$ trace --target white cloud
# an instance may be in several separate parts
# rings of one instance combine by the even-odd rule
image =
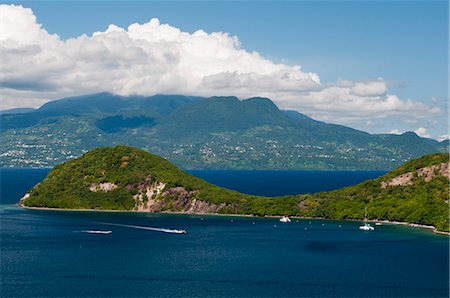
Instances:
[[[393,134],[398,135],[402,134],[398,129],[394,129],[390,131],[389,134]]]
[[[301,71],[301,67],[282,64],[276,64],[254,52],[249,52],[242,49],[238,38],[227,33],[217,32],[209,34],[200,29],[191,35],[167,24],[162,24],[155,18],[144,24],[132,24],[126,30],[111,24],[105,32],[96,32],[91,36],[82,36],[64,41],[55,35],[50,35],[37,23],[32,11],[20,6],[2,5],[2,29],[1,42],[4,55],[2,74],[2,87],[10,92],[24,90],[41,91],[42,96],[50,97],[101,91],[109,91],[124,95],[136,94],[149,95],[157,93],[176,93],[206,95],[234,94],[242,97],[275,92],[300,92],[321,89],[321,85],[318,75]]]
[[[449,139],[450,139],[450,135],[448,134],[443,134],[445,135],[440,135],[437,140],[441,142],[442,141]]]
[[[359,96],[367,96],[369,97],[386,95],[385,94],[387,91],[387,87],[385,81],[381,78],[376,79],[378,80],[363,82],[355,82],[351,88],[352,93]]]
[[[423,119],[432,114],[443,114],[441,109],[410,100],[404,100],[389,92],[384,79],[359,81],[339,80],[334,84],[323,84],[317,74],[303,71],[300,66],[275,63],[255,52],[250,52],[243,49],[238,38],[223,32],[206,33],[203,29],[190,34],[167,24],[162,24],[155,18],[144,24],[133,24],[124,29],[112,24],[104,31],[95,32],[92,36],[84,35],[66,40],[48,33],[38,22],[31,9],[13,5],[1,5],[1,29],[0,40],[2,53],[0,87],[1,100],[0,109],[24,106],[38,106],[46,101],[67,96],[107,91],[123,95],[139,94],[148,95],[159,93],[209,96],[218,95],[235,95],[243,98],[257,96],[269,97],[281,108],[297,110],[321,120],[350,125],[370,123],[374,127],[386,119]]]
[[[426,138],[429,138],[430,136],[431,135],[427,134],[427,129],[423,127],[420,127],[414,131],[418,136]]]

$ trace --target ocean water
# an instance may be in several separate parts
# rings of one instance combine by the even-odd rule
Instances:
[[[45,172],[28,173],[2,170],[1,183],[2,205],[0,209],[1,278],[0,297],[55,297],[189,297],[274,297],[449,297],[449,248],[448,237],[409,227],[389,225],[377,226],[375,232],[363,232],[358,229],[359,222],[294,219],[292,223],[281,223],[276,218],[223,217],[126,213],[25,210],[11,205],[32,185],[45,176]],[[146,230],[141,227],[150,227],[187,230],[187,234],[171,234]],[[110,234],[90,234],[92,230],[112,231]]]
[[[272,196],[288,195],[308,193],[312,193],[337,189],[348,186],[355,185],[363,181],[376,178],[386,173],[385,171],[259,171],[237,170],[191,170],[190,173],[211,183],[230,189],[253,195]]]
[[[23,195],[32,187],[45,178],[48,173],[51,169],[22,169],[4,168],[0,168],[0,205],[12,205],[18,202]]]

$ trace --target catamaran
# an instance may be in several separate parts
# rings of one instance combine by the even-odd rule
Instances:
[[[364,225],[360,226],[359,227],[360,230],[369,231],[373,231],[374,229],[375,228],[371,226],[367,221],[367,207],[365,208]]]

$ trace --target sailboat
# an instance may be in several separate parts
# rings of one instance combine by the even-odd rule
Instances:
[[[374,229],[375,228],[371,226],[367,221],[367,207],[365,208],[364,225],[360,226],[359,227],[360,230],[369,231],[373,231]]]
[[[285,222],[288,223],[286,222],[291,222],[291,220],[288,216],[284,216],[278,220],[281,222]]]

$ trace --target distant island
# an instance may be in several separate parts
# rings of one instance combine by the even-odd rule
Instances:
[[[433,139],[423,138],[412,132],[406,132],[400,135],[390,134],[371,134],[345,126],[321,122],[295,111],[280,110],[270,99],[258,97],[241,100],[236,97],[214,97],[208,98],[178,95],[132,96],[127,97],[108,93],[100,93],[51,101],[37,109],[4,111],[0,116],[0,137],[2,141],[0,152],[0,167],[50,167],[80,156],[89,150],[99,147],[127,144],[164,157],[183,169],[334,170],[392,170],[407,161],[431,153],[448,151],[449,145],[448,140],[440,142]]]
[[[127,146],[120,145],[113,147],[97,148],[78,158],[54,167],[45,179],[30,190],[19,202],[22,207],[101,210],[116,210],[150,212],[169,212],[199,214],[229,214],[263,216],[280,216],[317,217],[331,219],[363,219],[365,206],[369,211],[368,218],[372,220],[381,220],[405,222],[420,225],[434,226],[437,231],[449,232],[449,155],[445,153],[427,155],[409,162],[379,178],[348,187],[333,191],[311,194],[275,197],[265,197],[248,195],[216,186],[183,171],[164,159],[140,149]]]

